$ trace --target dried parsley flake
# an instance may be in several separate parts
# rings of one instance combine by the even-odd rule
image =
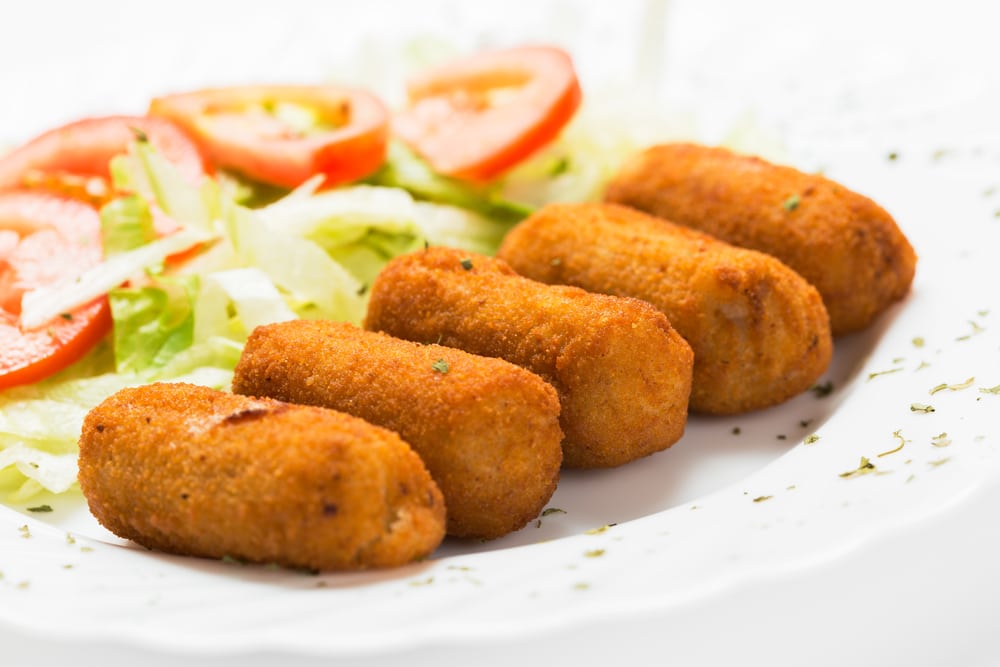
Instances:
[[[876,468],[867,457],[861,457],[859,466],[855,469],[838,474],[842,478],[850,478],[876,472]]]
[[[946,390],[957,391],[971,387],[975,379],[974,377],[969,377],[966,381],[956,384],[952,384],[942,383],[932,388],[929,392],[930,396],[938,392]]]
[[[607,524],[603,526],[597,528],[586,530],[583,534],[591,535],[600,534],[606,532],[610,528],[618,524],[611,523],[613,524]]]
[[[873,372],[869,374],[867,378],[869,381],[877,377],[881,376],[896,373],[905,370],[901,367],[896,367],[886,370]]]
[[[782,205],[785,211],[791,212],[796,210],[800,206],[801,200],[800,196],[797,194],[793,194],[784,201]]]
[[[931,444],[936,447],[946,447],[950,445],[952,441],[948,438],[946,432],[943,432],[937,435],[936,435],[931,438]]]
[[[824,383],[815,385],[809,389],[815,394],[817,398],[823,398],[829,396],[833,392],[834,388],[833,382],[828,380]]]
[[[448,363],[443,359],[439,359],[432,364],[432,369],[437,372],[444,374],[448,373],[450,368]]]
[[[931,413],[935,412],[935,408],[930,405],[918,403],[912,403],[910,406],[910,411],[917,413]]]
[[[897,430],[893,432],[893,437],[899,441],[898,446],[893,449],[878,454],[879,458],[893,454],[902,450],[905,444],[910,441],[905,440],[901,434],[901,430]]]
[[[974,321],[970,320],[969,319],[969,323],[972,327],[972,332],[968,334],[961,336],[955,338],[956,341],[962,341],[969,340],[973,336],[977,334],[981,333],[986,330]]]

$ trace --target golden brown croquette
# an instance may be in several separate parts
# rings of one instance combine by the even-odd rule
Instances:
[[[690,403],[692,411],[720,414],[739,413],[777,404],[809,388],[827,368],[833,351],[826,311],[816,290],[797,274],[771,256],[733,246],[626,207],[597,203],[547,205],[518,225],[504,240],[498,255],[524,276],[546,283],[573,285],[596,292],[640,298],[661,310],[694,350],[694,367]]]
[[[398,566],[427,556],[438,546],[445,533],[445,506],[440,492],[417,455],[395,433],[336,411],[234,395],[195,385],[161,383],[121,390],[93,409],[86,417],[80,441],[79,482],[93,515],[111,532],[149,548],[177,554],[237,560],[316,570],[348,570]]]
[[[537,373],[557,390],[561,407],[564,464],[571,467],[614,467],[668,447],[683,435],[691,382],[692,351],[663,315],[648,304],[635,299],[594,294],[575,287],[550,286],[519,276],[501,260],[447,248],[431,248],[392,259],[374,282],[365,327],[415,341],[435,341],[476,354],[502,358]]]
[[[555,390],[536,375],[503,360],[477,356],[443,346],[406,341],[339,322],[298,320],[258,327],[250,337],[234,373],[233,391],[342,410],[399,433],[420,455],[443,494],[448,510],[448,533],[457,536],[490,539],[512,532],[538,516],[556,488],[562,457],[558,399]]]
[[[607,187],[606,201],[627,205],[707,233],[732,244],[771,254],[792,268],[818,289],[828,311],[834,336],[861,330],[883,311],[908,293],[915,273],[916,253],[891,216],[873,201],[827,178],[720,148],[686,143],[673,143],[651,147],[629,161]]]

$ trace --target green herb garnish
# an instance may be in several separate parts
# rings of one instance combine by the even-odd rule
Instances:
[[[464,258],[460,260],[461,267],[467,271],[473,269],[473,264],[471,259],[467,258]]]
[[[901,367],[897,367],[891,369],[869,373],[867,378],[869,381],[879,376],[891,374],[895,373],[900,372],[905,369]]]
[[[935,412],[935,408],[930,405],[918,403],[911,403],[910,408],[911,412],[920,413],[931,413]]]
[[[970,320],[969,323],[972,327],[972,332],[968,334],[955,338],[956,341],[964,341],[969,339],[973,336],[977,334],[981,333],[986,330],[975,322]]]
[[[782,205],[785,211],[791,212],[796,210],[799,206],[801,202],[801,197],[797,194],[793,194],[784,201]]]
[[[901,430],[897,430],[893,432],[893,437],[899,441],[899,445],[893,449],[878,454],[878,457],[882,457],[887,456],[893,454],[902,450],[905,445],[908,441],[903,438],[901,434]]]
[[[930,396],[938,392],[945,390],[956,391],[968,388],[973,384],[975,377],[971,377],[962,383],[950,385],[946,383],[942,383],[932,388],[929,392]]]
[[[37,506],[25,508],[30,512],[35,512],[39,513],[52,512],[53,508],[47,504]]]
[[[603,526],[596,528],[587,530],[584,534],[591,535],[604,533],[610,528],[617,524],[607,524]]]
[[[823,398],[829,396],[833,392],[834,388],[832,381],[826,381],[825,383],[814,385],[810,390],[815,394],[817,398]]]
[[[951,440],[947,436],[947,432],[943,432],[931,438],[931,444],[934,446],[939,448],[948,446],[951,444]]]
[[[865,457],[861,457],[859,466],[853,470],[838,474],[842,478],[850,478],[876,472],[876,468],[874,464],[871,463],[869,459]]]
[[[548,169],[549,176],[554,177],[566,173],[570,168],[571,163],[568,156],[561,156],[554,159]]]
[[[439,359],[432,364],[432,369],[437,372],[444,374],[448,373],[450,368],[448,363],[443,359]]]

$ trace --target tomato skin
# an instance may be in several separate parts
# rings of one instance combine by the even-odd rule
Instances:
[[[112,321],[107,297],[101,297],[49,322],[37,329],[25,331],[20,326],[20,298],[24,291],[72,277],[102,260],[99,214],[95,208],[79,201],[46,193],[26,192],[0,193],[0,232],[7,241],[0,248],[0,390],[41,380],[80,359],[111,330]]]
[[[553,139],[572,117],[581,103],[582,93],[570,56],[560,49],[542,46],[527,46],[518,48],[481,53],[419,74],[407,83],[410,107],[394,117],[394,132],[429,162],[438,173],[475,181],[489,181],[514,166]]]
[[[137,130],[145,134],[152,145],[177,167],[190,182],[199,182],[206,173],[205,163],[195,143],[176,125],[164,119],[139,116],[124,116],[120,115],[82,119],[44,133],[0,158],[0,191],[30,187],[39,174],[51,177],[40,184],[42,188],[61,190],[64,195],[74,188],[70,186],[61,189],[56,182],[61,175],[79,178],[98,177],[106,182],[110,180],[109,165],[111,158],[126,151],[130,143],[135,140]]]
[[[325,185],[329,186],[358,179],[373,173],[384,161],[388,140],[388,113],[380,101],[369,93],[357,89],[334,86],[285,85],[281,86],[244,86],[209,89],[160,97],[152,101],[149,114],[171,119],[191,134],[214,165],[239,172],[258,181],[290,188],[296,187],[319,172],[326,176]],[[298,134],[277,122],[247,113],[247,107],[262,107],[276,101],[291,103],[315,110],[321,118],[341,120],[336,127]]]

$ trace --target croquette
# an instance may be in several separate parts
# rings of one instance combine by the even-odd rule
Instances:
[[[819,290],[828,311],[834,336],[861,330],[895,302],[907,296],[915,273],[916,253],[892,217],[872,200],[822,176],[804,173],[791,167],[775,165],[756,157],[737,154],[723,148],[684,143],[653,146],[628,161],[607,187],[605,201],[627,205],[707,233],[732,244],[772,254],[796,271]]]
[[[85,418],[79,448],[79,484],[96,519],[113,533],[151,549],[177,554],[269,564],[316,571],[393,567],[429,556],[445,534],[446,508],[441,494],[417,454],[395,433],[333,410],[240,396],[196,385],[159,383],[119,391],[93,409]]]
[[[455,536],[490,539],[515,531],[539,515],[557,486],[562,457],[558,399],[554,389],[537,376],[504,360],[477,356],[443,346],[406,341],[339,322],[297,320],[257,327],[250,337],[234,373],[233,391],[340,410],[397,432],[419,453],[443,494],[448,511],[448,533]]]
[[[448,248],[433,247],[391,260],[374,282],[365,323],[366,328],[415,341],[431,341],[481,355],[503,358],[538,374],[556,389],[561,407],[560,419],[563,435],[563,462],[566,467],[587,468],[617,466],[671,446],[684,434],[691,381],[692,352],[664,315],[648,304],[631,298],[593,294],[575,287],[549,286],[517,275],[504,261]]]
[[[596,203],[546,205],[512,230],[503,242],[497,255],[523,276],[546,283],[572,285],[596,292],[642,299],[662,311],[695,352],[690,408],[694,412],[730,415],[775,405],[811,387],[828,366],[833,351],[827,314],[818,292],[797,274],[772,256],[726,244],[709,236],[623,206]]]

